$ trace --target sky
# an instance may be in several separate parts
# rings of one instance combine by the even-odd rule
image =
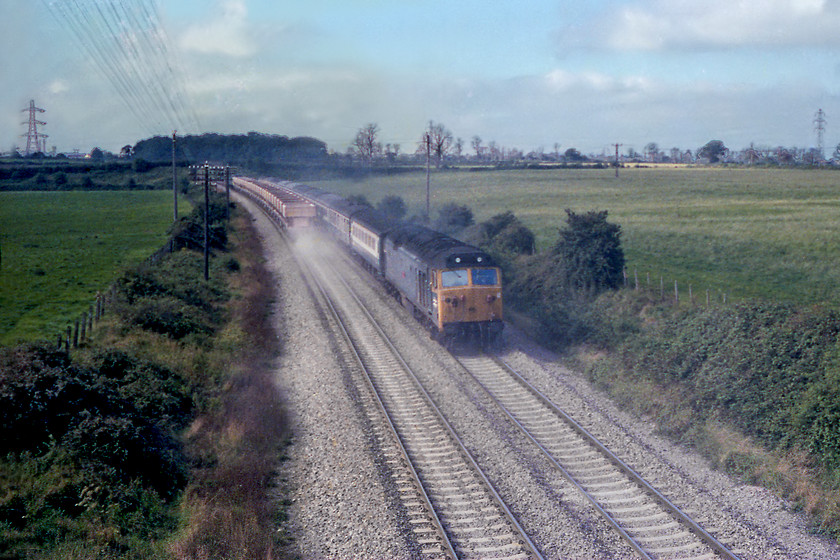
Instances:
[[[816,146],[815,115],[820,108],[825,115],[824,145],[829,156],[840,141],[840,0],[586,0],[524,0],[517,2],[461,0],[0,0],[0,152],[24,145],[30,98],[46,111],[38,115],[49,146],[65,152],[96,147],[116,152],[123,146],[154,135],[257,132],[320,138],[334,151],[344,152],[362,126],[377,123],[382,144],[399,144],[401,152],[413,152],[429,120],[445,125],[469,152],[472,137],[522,151],[576,148],[586,154],[612,153],[614,142],[641,152],[652,141],[664,152],[674,148],[695,150],[713,138],[732,149],[781,146],[807,148]]]

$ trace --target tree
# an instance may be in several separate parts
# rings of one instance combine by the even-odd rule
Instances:
[[[462,138],[457,138],[454,143],[452,150],[457,160],[461,158],[463,152],[464,142]]]
[[[121,148],[120,153],[120,157],[123,158],[129,158],[132,156],[133,152],[133,147],[130,145],[126,145]]]
[[[448,155],[453,145],[453,135],[443,124],[430,121],[428,131],[424,134],[429,144],[430,151],[436,162],[437,167],[440,167],[446,155]]]
[[[400,197],[395,195],[388,195],[379,202],[376,207],[379,212],[390,222],[398,222],[405,217],[407,210],[404,200]]]
[[[567,218],[567,226],[560,230],[560,237],[551,252],[559,259],[566,285],[570,288],[591,293],[598,293],[605,290],[618,288],[622,284],[625,261],[623,250],[620,243],[621,230],[619,225],[607,223],[608,211],[590,211],[580,215],[566,208]]]
[[[658,145],[654,142],[649,142],[645,147],[646,159],[651,162],[656,162],[657,157],[659,153],[659,149]]]
[[[373,160],[382,150],[381,144],[377,141],[377,137],[379,130],[378,125],[374,123],[369,123],[358,131],[352,145],[363,161],[370,165]]]
[[[707,158],[710,163],[718,163],[721,158],[725,157],[728,152],[728,150],[722,141],[718,140],[711,140],[701,148],[698,151],[698,157]]]
[[[385,147],[385,156],[389,163],[394,163],[398,157],[401,147],[400,143],[393,143],[395,144],[388,143]]]
[[[564,157],[566,161],[578,162],[583,160],[584,158],[578,150],[574,148],[568,148],[564,153]]]
[[[484,149],[482,146],[482,140],[480,136],[474,135],[471,140],[471,146],[475,152],[477,160],[481,160],[482,158]]]
[[[478,242],[480,246],[487,248],[490,252],[508,257],[519,255],[532,255],[535,251],[535,237],[532,231],[525,226],[510,210],[494,216],[479,225],[480,238]]]
[[[672,147],[670,150],[670,159],[672,163],[680,163],[682,160],[682,155],[680,149],[676,147]]]
[[[353,195],[347,196],[347,200],[352,203],[369,208],[373,208],[373,206],[367,199],[364,195],[360,194]]]
[[[454,232],[460,230],[473,224],[474,222],[473,214],[470,208],[464,205],[459,205],[455,203],[447,203],[442,206],[439,211],[439,216],[435,224],[435,229],[448,233]]]

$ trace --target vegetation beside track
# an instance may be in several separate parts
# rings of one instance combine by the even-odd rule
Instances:
[[[230,247],[214,246],[209,282],[204,282],[202,255],[187,248],[167,256],[159,265],[126,272],[117,282],[117,305],[95,330],[93,339],[70,355],[53,349],[49,342],[0,348],[0,431],[7,435],[0,448],[0,558],[64,559],[141,558],[270,558],[277,542],[276,523],[278,513],[268,496],[285,429],[268,366],[276,350],[266,315],[272,293],[261,264],[260,244],[249,228],[249,219],[239,216],[229,236]],[[190,221],[201,222],[200,214],[194,213]]]

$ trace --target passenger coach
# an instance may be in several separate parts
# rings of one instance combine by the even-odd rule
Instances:
[[[471,337],[479,339],[483,345],[492,344],[503,330],[503,314],[501,272],[487,253],[444,234],[416,224],[390,224],[376,210],[314,187],[287,182],[250,181],[237,178],[234,183],[250,196],[255,197],[275,215],[282,218],[287,227],[315,225],[326,231],[342,245],[360,258],[367,268],[383,281],[407,308],[442,342]],[[283,209],[289,198],[308,205],[307,215],[311,215],[310,221],[290,220]]]

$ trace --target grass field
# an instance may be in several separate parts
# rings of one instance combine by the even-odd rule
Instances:
[[[44,338],[54,339],[91,304],[98,290],[103,290],[126,267],[139,263],[165,243],[167,230],[172,221],[172,191],[110,191],[106,192],[0,192],[0,244],[2,248],[2,265],[0,269],[0,344]],[[189,204],[181,199],[179,206],[180,215],[190,211]]]
[[[840,303],[840,171],[811,169],[699,168],[623,168],[617,180],[612,169],[572,169],[489,171],[446,171],[433,173],[431,181],[432,216],[443,203],[454,202],[471,207],[478,222],[509,208],[538,235],[538,248],[546,248],[555,242],[557,230],[565,223],[565,208],[575,211],[608,210],[610,221],[620,225],[629,274],[637,270],[642,286],[650,273],[651,285],[658,288],[662,277],[666,290],[672,292],[675,280],[685,297],[690,284],[696,299],[705,299],[707,289],[713,298],[763,298],[801,303]],[[363,181],[329,180],[310,184],[341,194],[363,194],[374,204],[389,193],[403,197],[411,214],[422,214],[425,207],[425,173],[369,178]]]

